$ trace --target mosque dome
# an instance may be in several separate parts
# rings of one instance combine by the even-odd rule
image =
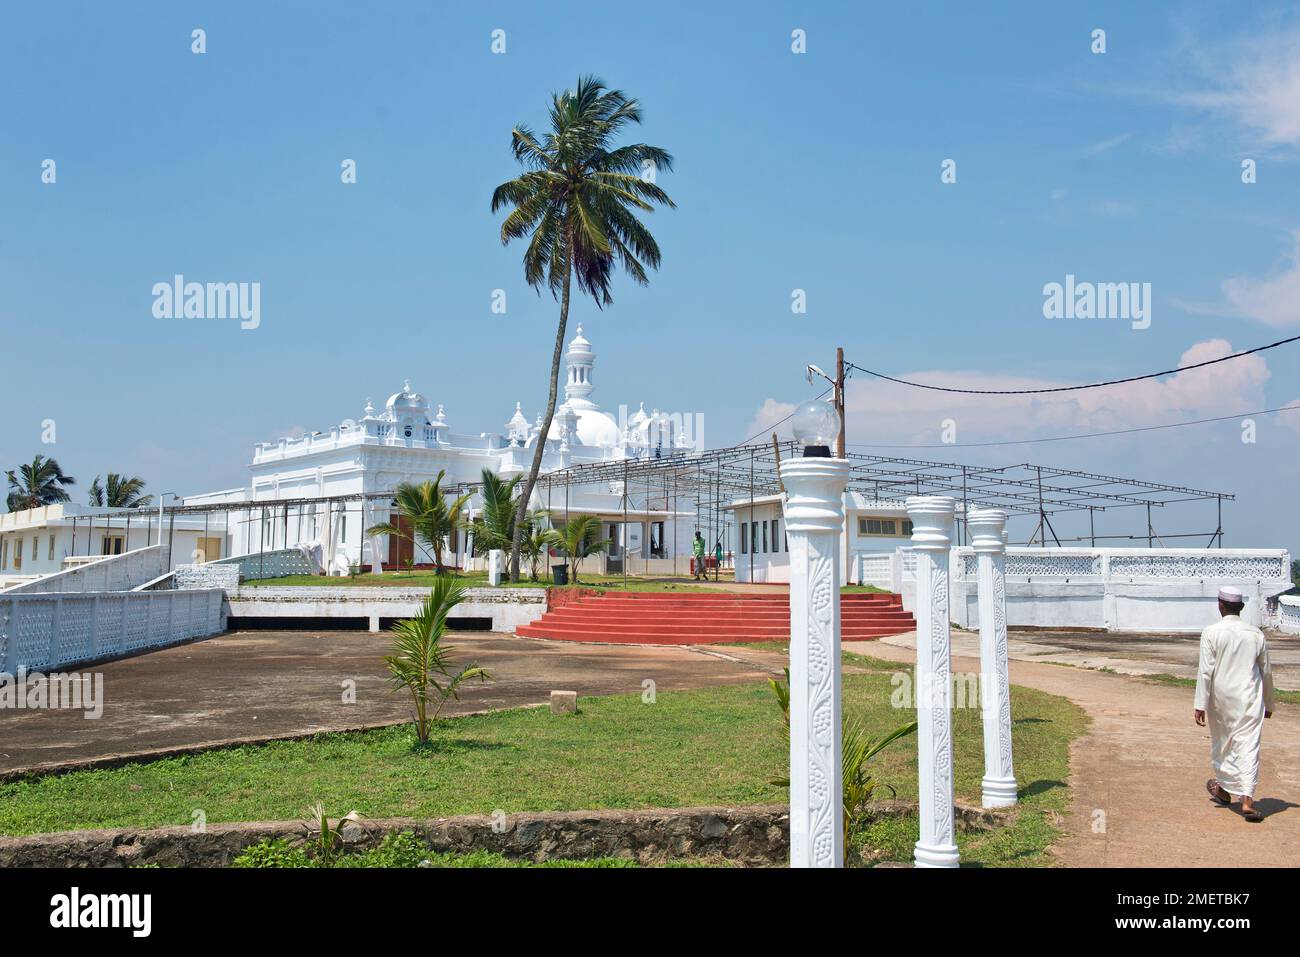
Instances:
[[[402,390],[390,396],[386,403],[386,408],[392,419],[401,420],[411,419],[421,424],[426,423],[429,419],[429,407],[428,400],[420,393],[412,391],[410,381],[407,379]]]
[[[610,415],[595,408],[579,408],[570,409],[570,414],[576,418],[576,425],[573,429],[577,436],[576,443],[571,432],[569,443],[592,447],[617,447],[620,442],[620,433],[616,422]],[[548,437],[559,441],[563,426],[561,409],[557,409],[556,415],[552,422]]]
[[[571,355],[590,354],[592,350],[590,341],[585,338],[583,334],[583,326],[579,323],[574,340],[570,341],[567,352]]]

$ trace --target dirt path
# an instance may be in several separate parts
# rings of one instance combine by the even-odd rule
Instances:
[[[1011,682],[1068,698],[1090,714],[1091,727],[1071,745],[1071,809],[1063,824],[1067,836],[1052,850],[1064,865],[1123,867],[1160,866],[1295,866],[1300,860],[1300,769],[1300,706],[1282,704],[1265,726],[1257,805],[1268,815],[1262,824],[1247,824],[1235,810],[1214,806],[1203,789],[1210,775],[1208,733],[1192,722],[1192,689],[1159,685],[1137,678],[1056,664],[1011,660]],[[913,634],[874,642],[845,644],[845,649],[879,658],[910,663],[915,661]],[[977,637],[955,634],[953,671],[978,671]]]

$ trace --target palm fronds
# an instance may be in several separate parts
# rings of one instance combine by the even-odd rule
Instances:
[[[7,507],[9,511],[17,511],[70,501],[66,487],[76,483],[76,479],[63,473],[57,461],[38,454],[34,458],[32,463],[21,465],[18,469],[6,471],[9,489]]]
[[[486,670],[472,664],[453,674],[451,660],[454,649],[442,642],[449,613],[466,598],[464,585],[450,577],[438,578],[415,617],[398,622],[394,627],[394,653],[385,657],[394,690],[405,689],[412,695],[418,741],[422,744],[428,743],[430,724],[438,719],[448,699],[458,699],[460,686],[468,680],[491,680]]]
[[[439,573],[444,571],[442,556],[444,540],[460,523],[460,514],[472,496],[468,493],[449,500],[440,485],[445,476],[445,470],[440,470],[435,479],[416,484],[401,482],[394,491],[394,507],[406,521],[409,529],[391,521],[373,525],[366,530],[367,536],[388,535],[407,539],[418,545],[430,554]]]
[[[590,515],[573,516],[568,522],[544,532],[543,538],[546,542],[555,547],[566,557],[572,583],[578,583],[578,574],[581,562],[584,558],[603,552],[611,545],[611,539],[597,539],[602,524],[598,517]]]
[[[493,190],[491,211],[507,210],[499,231],[503,245],[527,237],[522,263],[526,281],[539,291],[546,289],[561,303],[547,405],[531,464],[517,502],[511,549],[511,580],[518,580],[525,514],[535,486],[555,410],[564,338],[569,312],[572,281],[601,308],[612,303],[612,280],[618,265],[639,285],[648,283],[647,269],[658,269],[662,257],[655,238],[637,216],[659,206],[674,207],[673,201],[656,182],[657,173],[673,169],[673,157],[665,149],[641,143],[615,145],[618,135],[643,119],[639,103],[593,76],[580,76],[575,87],[552,95],[547,132],[540,134],[520,123],[511,132],[511,151],[524,172]]]

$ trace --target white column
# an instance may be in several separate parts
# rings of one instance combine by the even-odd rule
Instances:
[[[842,816],[839,542],[844,516],[842,496],[850,473],[847,460],[827,458],[795,458],[781,462],[781,475],[787,494],[783,514],[790,548],[790,792],[791,824],[790,863],[792,867],[842,867],[844,851]]]
[[[917,867],[958,867],[953,800],[953,761],[951,729],[951,649],[949,607],[949,556],[956,500],[947,496],[919,496],[906,499],[907,511],[913,525],[912,543],[916,557],[916,660],[915,679],[918,733],[919,820],[920,838],[915,846],[914,859]]]
[[[1013,806],[1017,800],[1017,785],[1013,770],[1012,753],[1005,583],[1006,538],[1005,527],[1008,515],[1004,510],[972,508],[967,512],[974,550],[978,557],[978,592],[981,670],[980,684],[985,762],[985,772],[982,784],[983,806],[987,808]]]

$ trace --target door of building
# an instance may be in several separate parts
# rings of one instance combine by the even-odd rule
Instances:
[[[395,568],[401,568],[414,561],[414,544],[410,538],[411,528],[410,520],[406,516],[395,514],[390,519],[390,523],[400,530],[402,535],[388,535],[388,566]]]
[[[222,557],[221,550],[222,541],[220,537],[198,537],[195,560],[199,563],[214,561]]]

